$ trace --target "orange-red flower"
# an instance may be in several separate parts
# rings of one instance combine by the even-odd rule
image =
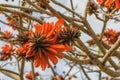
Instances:
[[[8,31],[6,31],[8,30],[4,31],[5,36],[10,37],[13,35]]]
[[[62,55],[60,53],[64,51],[66,49],[64,44],[61,44],[57,42],[57,37],[58,39],[59,32],[62,28],[62,26],[64,22],[64,20],[63,19],[59,19],[55,24],[53,23],[48,23],[44,22],[42,25],[38,24],[36,24],[34,25],[35,31],[33,32],[34,31],[29,31],[29,38],[28,42],[26,42],[23,46],[25,50],[24,50],[21,48],[20,47],[17,51],[19,54],[22,53],[26,52],[25,53],[25,57],[30,59],[32,56],[32,60],[34,56],[34,59],[35,67],[37,67],[41,66],[42,70],[45,70],[45,68],[50,66],[50,62],[48,61],[51,61],[54,65],[58,63],[58,58],[62,58]],[[20,53],[19,52],[20,50]]]
[[[13,45],[10,45],[6,44],[2,47],[2,51],[6,53],[12,53],[13,51]]]
[[[30,71],[30,72],[26,74],[26,79],[24,80],[32,80],[32,75],[33,77],[32,71]],[[34,75],[37,76],[39,73],[37,71]]]
[[[26,52],[26,48],[24,46],[20,46],[22,47],[19,47],[16,51],[18,55],[24,55]]]
[[[116,32],[115,30],[108,28],[108,30],[107,31],[110,36],[110,37],[112,40],[114,36],[115,37],[117,33]]]
[[[26,79],[24,80],[32,80],[32,75],[33,77],[32,72],[30,72],[26,74]]]
[[[117,39],[118,38],[117,34],[115,30],[111,29],[108,28],[107,32],[104,34],[103,38],[105,42],[109,44],[113,44]]]
[[[12,59],[11,55],[12,55],[14,50],[13,49],[13,45],[10,45],[6,44],[2,47],[3,57],[2,55],[3,60],[6,60],[10,58],[10,61]]]
[[[107,7],[110,7],[112,3],[113,5],[115,2],[115,7],[116,9],[120,9],[120,0],[97,0],[97,2],[101,5],[102,4]]]

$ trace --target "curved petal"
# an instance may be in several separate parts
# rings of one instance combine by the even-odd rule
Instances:
[[[65,46],[66,50],[71,51],[72,50],[71,46],[70,46],[67,44],[65,44]]]
[[[112,4],[113,0],[105,0],[107,1],[103,4],[108,7]]]
[[[48,48],[48,49],[50,53],[49,54],[51,53],[58,54],[58,53],[55,49],[51,48]]]
[[[116,9],[120,9],[120,0],[115,0]]]
[[[58,20],[55,25],[56,26],[60,28],[61,28],[64,23],[64,19],[62,18]]]
[[[40,55],[36,56],[35,62],[33,63],[35,63],[35,67],[39,67],[42,61],[39,56]]]
[[[51,60],[54,65],[58,63],[58,59],[54,56],[52,56],[52,55],[48,53],[49,54],[46,54],[50,60]]]
[[[46,35],[48,35],[50,31],[51,31],[54,26],[54,25],[53,21],[52,23],[48,23],[46,33]]]
[[[47,29],[49,25],[49,23],[45,23],[44,26],[44,30],[43,34],[47,34],[46,31],[47,33]]]
[[[44,69],[48,66],[47,65],[45,58],[42,57],[42,62],[41,66],[42,70],[46,70]]]
[[[41,25],[37,24],[34,25],[35,31],[35,33],[37,33],[41,32]]]
[[[52,28],[47,35],[47,37],[50,37],[52,35],[56,28],[55,26],[52,26]]]
[[[65,46],[61,44],[53,44],[55,45],[51,45],[51,48],[55,49],[58,53],[59,51],[59,53],[64,51],[65,50]]]
[[[45,24],[45,22],[40,26],[41,28],[40,34],[41,32],[43,35],[44,31],[46,22]]]
[[[61,54],[57,54],[51,53],[52,55],[57,57],[58,58],[62,59],[63,57],[63,55]]]

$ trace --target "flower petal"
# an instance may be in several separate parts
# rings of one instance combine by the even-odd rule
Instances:
[[[116,9],[120,9],[120,0],[115,0]]]
[[[113,0],[105,0],[107,1],[103,4],[108,7],[112,4]]]
[[[65,46],[66,50],[71,51],[72,50],[71,46],[70,46],[67,44],[65,44]]]
[[[61,28],[64,23],[64,19],[62,18],[58,20],[55,25],[56,26],[59,28]]]
[[[58,54],[58,53],[55,49],[51,48],[48,49],[50,53],[49,54],[51,53]]]
[[[58,53],[59,51],[59,53],[64,51],[65,50],[65,46],[61,44],[53,44],[55,45],[51,45],[51,48],[55,49]]]
[[[52,55],[48,53],[49,54],[46,54],[52,62],[54,65],[58,63],[58,59],[54,56],[52,56]]]

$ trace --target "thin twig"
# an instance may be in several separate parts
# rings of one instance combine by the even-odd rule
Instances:
[[[34,65],[33,61],[31,61],[32,73],[32,80],[36,80],[35,76]]]
[[[24,11],[20,11],[9,9],[8,9],[4,7],[0,7],[1,12],[2,11],[5,11],[11,13],[18,14],[25,17],[29,18],[40,23],[42,23],[42,20],[35,17],[33,17],[33,16],[23,12]]]

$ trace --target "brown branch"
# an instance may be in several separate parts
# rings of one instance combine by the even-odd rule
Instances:
[[[19,6],[7,4],[0,4],[0,6],[11,8],[17,8],[22,10],[26,10],[31,11],[39,12],[39,11],[35,9],[22,6]]]
[[[90,78],[86,72],[83,66],[81,64],[80,66],[82,71],[87,79],[88,80],[92,80]]]
[[[53,15],[44,9],[36,5],[32,2],[30,0],[26,0],[27,2],[35,8],[41,13],[44,13],[48,15],[53,16]]]
[[[73,0],[70,0],[71,6],[71,8],[74,12],[74,9]],[[74,13],[72,13],[72,17],[75,17]]]
[[[113,53],[114,51],[120,47],[120,38],[115,42],[114,46],[113,44],[112,46],[105,55],[102,60],[103,65]]]
[[[112,55],[113,56],[115,56],[119,58],[120,60],[120,52],[115,50]],[[107,49],[110,49],[112,47],[108,45],[102,41],[103,46]]]
[[[20,74],[20,79],[23,80],[24,80],[24,75],[23,77],[24,73],[25,61],[25,59],[23,59],[21,63],[21,67]]]
[[[20,80],[20,75],[17,73],[16,72],[5,69],[4,70],[1,66],[0,68],[0,72],[16,80]]]
[[[33,61],[31,61],[31,65],[32,71],[32,80],[36,80],[35,74],[34,65]]]
[[[106,16],[105,19],[103,23],[102,32],[101,30],[100,40],[102,40],[106,27],[108,20],[108,18]]]
[[[120,76],[120,72],[117,72],[116,70],[116,72],[103,65],[100,60],[99,60],[94,56],[92,52],[89,51],[89,50],[81,40],[80,39],[78,40],[76,45],[78,45],[78,47],[82,50],[88,55],[91,60],[91,63],[94,65],[98,66],[101,70],[105,72],[109,75],[115,77],[116,77]],[[111,62],[111,61],[110,60],[110,62]]]
[[[71,61],[72,61],[77,64],[90,64],[91,61],[89,59],[85,60],[80,60],[72,57],[65,54],[62,54],[64,57],[65,58]]]
[[[25,17],[29,18],[40,23],[42,23],[42,20],[28,14],[23,12],[24,11],[20,11],[9,9],[6,8],[1,6],[0,9],[0,11],[5,11],[11,13],[18,14]]]
[[[95,33],[91,27],[88,21],[86,20],[83,22],[86,27],[91,35],[91,36],[95,41],[97,45],[103,54],[107,53],[106,52],[106,51],[103,45],[102,46],[102,42],[100,41]],[[109,57],[109,61],[112,66],[116,69],[118,69],[118,67],[114,61],[110,58]]]

